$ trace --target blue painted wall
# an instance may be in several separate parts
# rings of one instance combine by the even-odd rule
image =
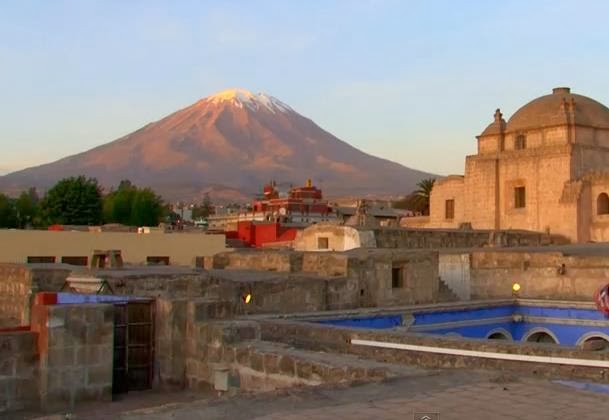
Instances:
[[[141,298],[127,296],[105,295],[82,294],[72,293],[67,293],[61,292],[57,294],[57,304],[73,304],[96,303],[110,303],[125,302],[139,300]]]
[[[391,328],[402,325],[402,315],[393,315],[391,316],[382,316],[362,318],[335,319],[316,321],[318,323],[335,325],[339,326],[360,328],[375,329],[384,329]]]
[[[500,319],[518,314],[526,316],[553,318],[558,322],[567,319],[598,321],[609,320],[606,316],[595,310],[552,307],[536,307],[515,305],[511,304],[492,307],[479,308],[427,313],[423,312],[414,313],[414,326],[424,327],[418,331],[425,333],[441,335],[455,333],[468,338],[486,338],[491,331],[501,328],[509,332],[515,341],[521,341],[532,329],[544,328],[553,333],[561,345],[575,345],[583,335],[594,332],[609,335],[609,327],[602,327],[590,325],[571,325],[562,323],[514,322]],[[315,321],[323,324],[372,329],[384,329],[402,325],[402,316],[398,315],[361,318],[335,319]],[[462,321],[466,321],[489,320],[482,325],[460,326],[434,330],[433,325]]]

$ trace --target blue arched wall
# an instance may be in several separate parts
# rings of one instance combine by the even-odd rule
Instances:
[[[596,332],[609,335],[609,319],[599,312],[595,310],[570,308],[566,307],[541,307],[518,305],[502,305],[468,309],[414,313],[413,330],[422,333],[445,335],[451,333],[456,333],[464,337],[485,339],[492,330],[502,328],[509,332],[515,341],[521,341],[532,329],[547,329],[555,336],[561,345],[576,345],[579,339],[586,334]],[[388,315],[362,318],[334,319],[316,321],[320,323],[359,328],[369,328],[378,329],[391,328],[402,325],[402,315]],[[514,320],[514,315],[520,315],[524,321],[518,322]],[[597,321],[604,321],[602,325],[586,325]]]

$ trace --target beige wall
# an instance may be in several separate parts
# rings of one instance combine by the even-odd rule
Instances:
[[[449,176],[449,177],[436,181],[433,188],[430,200],[430,214],[429,227],[440,228],[457,228],[464,219],[464,211],[465,207],[464,198],[464,176]],[[454,200],[454,219],[446,219],[446,200]]]
[[[464,201],[465,205],[463,222],[467,222],[471,223],[474,229],[494,229],[499,228],[497,221],[497,183],[498,161],[495,157],[467,156],[466,161],[465,172]]]
[[[123,261],[130,264],[145,264],[147,256],[169,256],[171,265],[193,265],[195,257],[208,256],[226,250],[224,235],[191,234],[187,233],[155,233],[147,234],[104,232],[65,232],[26,230],[0,230],[0,262],[21,263],[26,262],[28,256],[56,256],[56,262],[60,262],[62,256],[87,256],[90,262],[93,251],[97,249],[102,250],[121,250]]]
[[[570,161],[569,148],[550,149],[542,148],[515,152],[511,158],[506,157],[500,161],[499,180],[499,191],[500,229],[523,229],[537,231],[549,231],[553,233],[563,234],[573,238],[575,232],[570,229],[576,225],[575,207],[560,207],[559,203],[563,190],[565,182],[570,179]],[[526,190],[526,206],[522,208],[514,208],[514,187],[524,186]],[[564,222],[571,219],[572,223]]]
[[[332,224],[326,224],[320,223],[306,228],[306,229],[299,231],[294,242],[294,249],[298,251],[345,251],[362,247],[376,247],[373,231],[359,230],[352,227]],[[328,238],[328,249],[319,249],[318,243],[319,238]]]
[[[581,209],[582,213],[587,216],[585,221],[589,227],[589,239],[594,242],[609,242],[609,214],[598,214],[597,204],[597,200],[600,194],[604,193],[609,194],[609,177],[602,177],[594,178],[585,185],[590,192],[582,198]]]

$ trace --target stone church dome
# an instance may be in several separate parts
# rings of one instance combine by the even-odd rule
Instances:
[[[505,131],[508,132],[564,124],[568,121],[567,116],[573,110],[575,124],[600,128],[609,128],[609,108],[602,104],[588,97],[571,93],[570,88],[564,87],[558,88],[554,88],[552,94],[539,97],[528,103],[515,112],[507,123]]]

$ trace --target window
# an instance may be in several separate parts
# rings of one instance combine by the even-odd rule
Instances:
[[[167,256],[148,256],[147,259],[147,265],[169,265],[170,263],[170,258]]]
[[[317,240],[317,248],[320,249],[329,249],[329,241],[328,237],[319,237]]]
[[[26,261],[28,262],[26,263],[55,263],[55,257],[53,256],[28,256]]]
[[[454,199],[450,199],[445,201],[445,218],[448,219],[454,219]]]
[[[403,281],[402,268],[400,267],[393,267],[392,270],[392,288],[402,288],[403,286]]]
[[[548,333],[543,331],[539,331],[532,334],[527,337],[526,341],[528,342],[545,343],[549,343],[558,344],[556,339],[553,337]]]
[[[521,150],[526,149],[526,136],[524,135],[518,135],[515,140],[514,149],[517,150]]]
[[[605,193],[602,193],[598,196],[597,201],[597,215],[602,215],[609,214],[609,195]]]
[[[516,187],[514,190],[514,207],[517,208],[525,208],[526,206],[526,192],[525,187]]]
[[[80,266],[87,266],[88,264],[88,257],[84,256],[64,256],[61,258],[61,262],[65,264]]]

